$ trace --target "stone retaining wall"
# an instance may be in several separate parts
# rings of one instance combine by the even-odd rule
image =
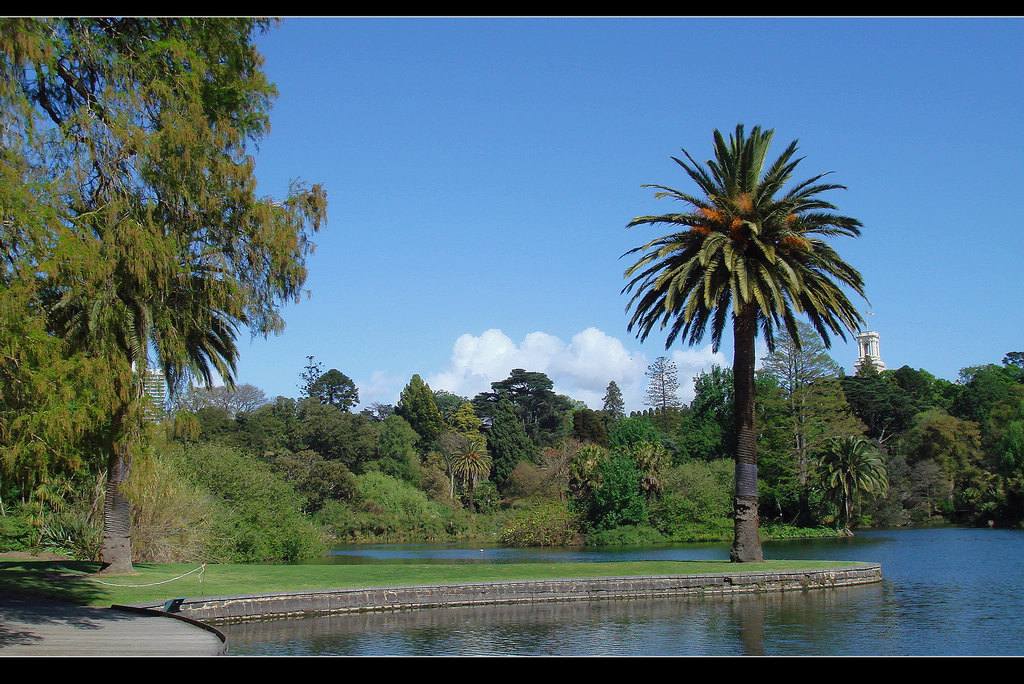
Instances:
[[[360,588],[279,593],[264,595],[186,599],[179,608],[182,615],[205,622],[232,622],[256,619],[295,617],[325,614],[473,605],[530,603],[556,601],[655,598],[819,589],[878,582],[883,578],[879,564],[865,564],[854,568],[808,571],[783,571],[707,574],[703,575],[562,579]],[[139,607],[162,608],[161,603],[144,603]]]

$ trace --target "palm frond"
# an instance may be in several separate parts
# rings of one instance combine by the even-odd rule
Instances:
[[[656,197],[667,197],[689,205],[691,211],[634,218],[627,226],[684,226],[683,230],[653,240],[622,255],[637,258],[623,275],[629,280],[621,292],[632,294],[626,309],[632,312],[628,328],[644,340],[656,329],[667,330],[666,348],[681,337],[694,345],[710,332],[716,349],[729,316],[752,303],[759,311],[759,327],[771,350],[779,326],[795,332],[795,315],[805,315],[827,345],[832,336],[857,331],[864,321],[841,288],[847,288],[864,298],[862,275],[843,261],[822,238],[860,236],[861,222],[835,213],[836,207],[819,195],[846,187],[821,181],[830,171],[793,184],[787,193],[783,191],[801,161],[795,139],[765,168],[774,131],[755,126],[748,134],[741,123],[728,137],[716,129],[713,134],[714,158],[700,165],[684,148],[683,158],[671,157],[704,194],[700,197],[664,185],[646,185],[657,190]]]

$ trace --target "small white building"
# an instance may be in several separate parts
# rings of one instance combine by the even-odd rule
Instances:
[[[159,423],[166,411],[166,381],[163,373],[158,370],[148,369],[143,379],[143,385],[145,394],[150,400],[144,408],[144,417],[152,422]]]

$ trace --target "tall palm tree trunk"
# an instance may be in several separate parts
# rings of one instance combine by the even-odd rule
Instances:
[[[123,487],[128,477],[131,452],[132,432],[127,424],[130,411],[126,405],[117,411],[113,427],[113,443],[109,460],[104,505],[104,525],[101,558],[103,574],[122,574],[132,572],[130,522],[130,512],[129,503],[123,491]]]
[[[746,303],[734,320],[734,384],[736,441],[734,507],[734,540],[730,555],[731,562],[763,562],[763,555],[758,528],[757,453],[754,419],[754,392],[755,340],[757,325],[757,305],[752,303]]]
[[[109,462],[107,483],[105,493],[103,543],[101,553],[101,560],[104,565],[101,572],[105,574],[122,574],[132,572],[129,503],[122,490],[128,474],[128,463],[119,448],[117,453],[112,455]]]

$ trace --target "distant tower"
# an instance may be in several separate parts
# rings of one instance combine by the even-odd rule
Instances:
[[[879,371],[886,371],[886,366],[880,357],[879,344],[879,333],[875,331],[869,331],[856,334],[858,345],[858,359],[854,366],[858,373],[867,359],[870,359],[875,368]]]

